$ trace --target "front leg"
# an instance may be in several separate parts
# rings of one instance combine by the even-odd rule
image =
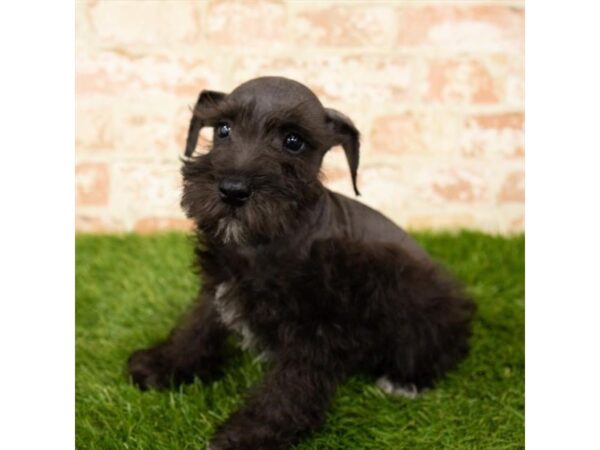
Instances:
[[[175,384],[188,383],[192,381],[195,376],[205,380],[212,378],[218,371],[223,361],[223,345],[228,332],[221,322],[214,307],[212,294],[203,293],[199,302],[187,316],[180,326],[174,329],[166,341],[154,347],[137,351],[132,354],[128,361],[128,371],[134,383],[143,390],[150,388],[165,388]]]
[[[210,450],[248,450],[252,449],[271,450],[280,450],[289,448],[305,434],[317,430],[324,422],[328,406],[342,375],[322,365],[318,366],[301,360],[285,359],[277,362],[273,369],[256,389],[245,406],[230,416],[226,422],[221,425],[209,446]]]

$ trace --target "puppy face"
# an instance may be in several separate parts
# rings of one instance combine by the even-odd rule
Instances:
[[[354,183],[358,164],[358,132],[349,119],[334,110],[324,108],[318,99],[308,88],[294,81],[277,77],[264,77],[244,83],[229,94],[207,91],[201,93],[191,122],[183,169],[184,185],[182,204],[186,212],[208,236],[224,243],[247,243],[268,241],[291,231],[302,222],[303,211],[315,205],[324,189],[318,178],[323,155],[334,145],[341,144],[345,149]],[[208,154],[192,157],[200,129],[206,125],[214,128],[213,145]]]

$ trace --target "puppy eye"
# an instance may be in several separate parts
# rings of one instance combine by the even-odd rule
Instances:
[[[219,138],[225,138],[229,136],[230,134],[231,128],[229,124],[225,122],[219,122],[217,125],[217,134]]]
[[[293,153],[298,153],[304,148],[305,144],[302,138],[298,134],[294,133],[289,133],[284,139],[284,145],[287,150]]]

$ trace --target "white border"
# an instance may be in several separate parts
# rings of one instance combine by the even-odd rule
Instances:
[[[528,449],[600,449],[599,425],[600,421],[600,365],[600,262],[599,178],[600,130],[600,67],[598,63],[600,51],[599,4],[587,1],[528,1],[526,13],[526,231],[526,304],[526,443]]]
[[[1,286],[0,299],[0,405],[2,416],[1,449],[74,448],[74,57],[74,4],[70,2],[38,1],[0,3],[0,117],[2,144],[0,151],[0,195],[2,210],[0,241]]]
[[[3,214],[0,238],[2,280],[0,298],[0,352],[2,356],[0,397],[3,419],[0,448],[65,448],[74,447],[74,266],[73,235],[74,197],[73,184],[74,88],[74,10],[70,2],[8,2],[0,6],[0,116],[4,146],[0,152],[0,196]],[[526,146],[527,152],[527,449],[600,448],[599,419],[600,302],[599,181],[600,88],[598,6],[593,2],[527,2]]]

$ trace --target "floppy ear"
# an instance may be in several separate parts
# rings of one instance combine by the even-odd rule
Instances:
[[[196,147],[200,131],[204,125],[203,121],[197,116],[196,112],[197,112],[208,106],[214,105],[224,98],[226,94],[221,92],[206,90],[202,90],[194,107],[193,114],[189,127],[186,143],[185,156],[188,157],[192,155]]]
[[[350,118],[338,111],[330,108],[325,108],[327,119],[331,126],[335,137],[334,145],[341,145],[344,150],[351,174],[353,187],[356,195],[360,195],[356,183],[357,173],[359,162],[360,134]]]

